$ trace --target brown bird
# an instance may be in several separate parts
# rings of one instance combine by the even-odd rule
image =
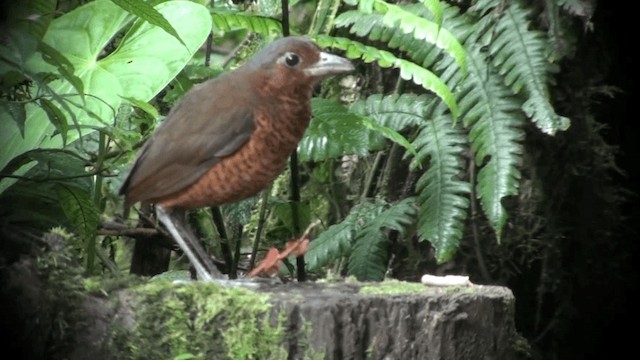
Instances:
[[[127,207],[139,202],[155,204],[158,218],[168,229],[190,260],[200,278],[206,280],[219,273],[200,245],[172,214],[175,209],[189,209],[219,205],[240,200],[254,195],[263,189],[281,172],[307,127],[311,116],[310,101],[315,83],[324,77],[353,71],[354,67],[347,59],[321,51],[314,42],[304,37],[287,37],[272,42],[239,68],[193,87],[170,113],[143,147],[120,189]],[[181,235],[187,235],[187,242]]]

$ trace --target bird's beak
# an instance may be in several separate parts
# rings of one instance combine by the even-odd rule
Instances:
[[[348,60],[339,56],[324,52],[321,52],[319,60],[315,63],[305,69],[304,72],[309,76],[317,78],[350,72],[356,70],[352,63]]]

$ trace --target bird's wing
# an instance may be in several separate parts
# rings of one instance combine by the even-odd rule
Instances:
[[[189,92],[181,102],[167,117],[165,121],[143,147],[119,192],[126,195],[127,206],[140,201],[156,199],[176,192],[192,184],[222,158],[231,154],[247,142],[255,127],[252,108],[246,96],[236,91],[224,92],[228,87],[215,81],[203,84]]]

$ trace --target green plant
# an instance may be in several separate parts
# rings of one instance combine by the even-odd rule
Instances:
[[[126,139],[125,114],[130,113],[130,103],[153,114],[155,110],[146,103],[168,84],[188,62],[211,30],[211,20],[206,8],[194,3],[170,1],[158,5],[155,10],[143,9],[138,20],[122,8],[109,1],[100,0],[85,4],[55,19],[50,19],[55,7],[55,1],[39,0],[29,2],[23,17],[16,20],[17,25],[0,51],[0,74],[3,78],[2,105],[7,111],[0,112],[0,142],[4,150],[0,154],[0,191],[4,216],[10,223],[35,225],[38,229],[65,223],[85,239],[88,259],[95,257],[95,235],[103,205],[103,178],[111,173],[105,160],[108,152],[115,149],[130,149],[140,137]],[[148,23],[146,19],[160,19],[161,27]],[[88,262],[88,271],[94,271],[92,260]]]
[[[358,170],[365,181],[339,191],[361,192],[344,198],[324,198],[342,212],[329,221],[347,221],[365,205],[376,188],[382,205],[377,211],[400,206],[394,224],[381,223],[375,229],[388,228],[407,238],[415,232],[420,240],[427,240],[435,247],[437,261],[446,262],[454,256],[464,233],[470,205],[478,200],[499,242],[509,214],[502,201],[518,193],[522,159],[525,117],[530,119],[542,132],[553,134],[568,127],[568,119],[557,115],[550,101],[548,88],[554,66],[545,34],[529,27],[530,10],[517,1],[499,7],[497,2],[479,1],[462,13],[459,7],[433,1],[394,5],[381,0],[349,1],[343,9],[334,1],[319,2],[310,29],[293,24],[294,31],[308,31],[321,46],[343,50],[347,57],[362,60],[365,67],[382,73],[374,87],[359,90],[360,98],[348,104],[320,97],[313,101],[313,120],[299,147],[299,160],[304,164],[323,164],[331,173],[343,155],[357,156],[372,167]],[[126,2],[93,1],[50,22],[41,40],[30,33],[3,54],[8,73],[18,72],[32,82],[29,92],[3,103],[8,110],[2,123],[8,145],[3,157],[3,190],[22,176],[33,179],[34,172],[26,173],[39,160],[44,168],[49,152],[43,149],[71,144],[86,152],[86,142],[92,141],[95,179],[75,192],[66,188],[53,199],[64,199],[67,217],[86,239],[94,238],[99,213],[104,211],[103,180],[106,154],[116,146],[120,151],[132,148],[155,125],[144,118],[158,118],[158,111],[147,103],[181,70],[208,33],[211,17],[214,33],[236,41],[250,34],[257,34],[234,54],[241,58],[261,39],[276,36],[282,31],[281,24],[270,16],[278,12],[276,4],[267,3],[255,13],[228,6],[216,6],[207,17],[200,5],[169,2],[158,5],[156,13],[148,6],[128,6]],[[357,239],[370,234],[361,226],[354,229],[348,245],[344,238],[330,239],[325,235],[310,249],[311,269],[345,256],[351,264],[367,264],[377,269],[369,276],[362,266],[346,266],[347,273],[357,273],[364,279],[380,279],[388,260],[388,237],[377,234],[365,250]],[[404,202],[395,205],[383,200],[389,191],[390,171],[401,164],[415,181],[415,196],[411,212]],[[166,94],[174,99],[187,89],[193,80],[183,71]],[[399,198],[408,198],[414,190],[408,177]],[[89,26],[81,20],[95,11],[102,15]],[[172,9],[188,9],[193,17],[174,17]],[[138,119],[138,133],[128,131],[127,119]],[[327,86],[327,96],[343,91],[335,84]],[[63,41],[70,37],[93,39],[88,43]],[[130,155],[108,163],[121,168]],[[54,81],[42,81],[42,73],[54,74]],[[142,109],[144,113],[132,113],[127,103]],[[373,151],[377,160],[370,164],[367,159]],[[280,211],[275,216],[300,216]],[[142,18],[137,22],[125,9]],[[159,64],[156,54],[161,52],[164,62]],[[48,184],[56,183],[56,179],[41,179]],[[341,35],[327,35],[335,28]],[[473,165],[466,160],[470,151]]]

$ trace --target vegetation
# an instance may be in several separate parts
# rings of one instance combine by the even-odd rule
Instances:
[[[602,125],[591,111],[594,97],[612,94],[599,77],[590,80],[577,60],[590,34],[595,1],[471,1],[295,0],[289,2],[290,22],[282,22],[281,1],[239,2],[112,0],[78,1],[29,0],[11,8],[0,47],[0,210],[3,252],[9,258],[38,243],[38,236],[60,225],[74,234],[74,248],[88,275],[125,273],[129,271],[133,238],[143,236],[133,229],[143,213],[124,211],[117,190],[136,152],[168,111],[195,84],[236,67],[262,45],[285,33],[310,35],[320,45],[354,60],[358,70],[347,78],[325,80],[313,101],[313,118],[291,166],[262,195],[222,208],[230,239],[222,242],[234,256],[221,255],[220,237],[214,230],[210,208],[192,213],[191,223],[217,256],[231,260],[242,269],[248,252],[252,264],[267,246],[281,246],[315,221],[321,221],[306,256],[307,268],[316,278],[331,273],[378,281],[388,277],[415,281],[425,272],[468,273],[474,282],[509,285],[517,296],[519,330],[542,351],[554,352],[548,333],[567,334],[576,292],[569,284],[591,278],[588,260],[599,255],[594,249],[606,243],[606,254],[620,253],[610,241],[618,224],[622,192],[613,183],[615,149],[602,140]],[[574,269],[566,265],[577,248],[587,252]],[[617,272],[616,264],[607,263],[597,272]],[[299,201],[288,196],[291,187],[302,195]],[[184,261],[172,261],[172,269],[185,269]],[[601,239],[583,246],[577,239]]]

